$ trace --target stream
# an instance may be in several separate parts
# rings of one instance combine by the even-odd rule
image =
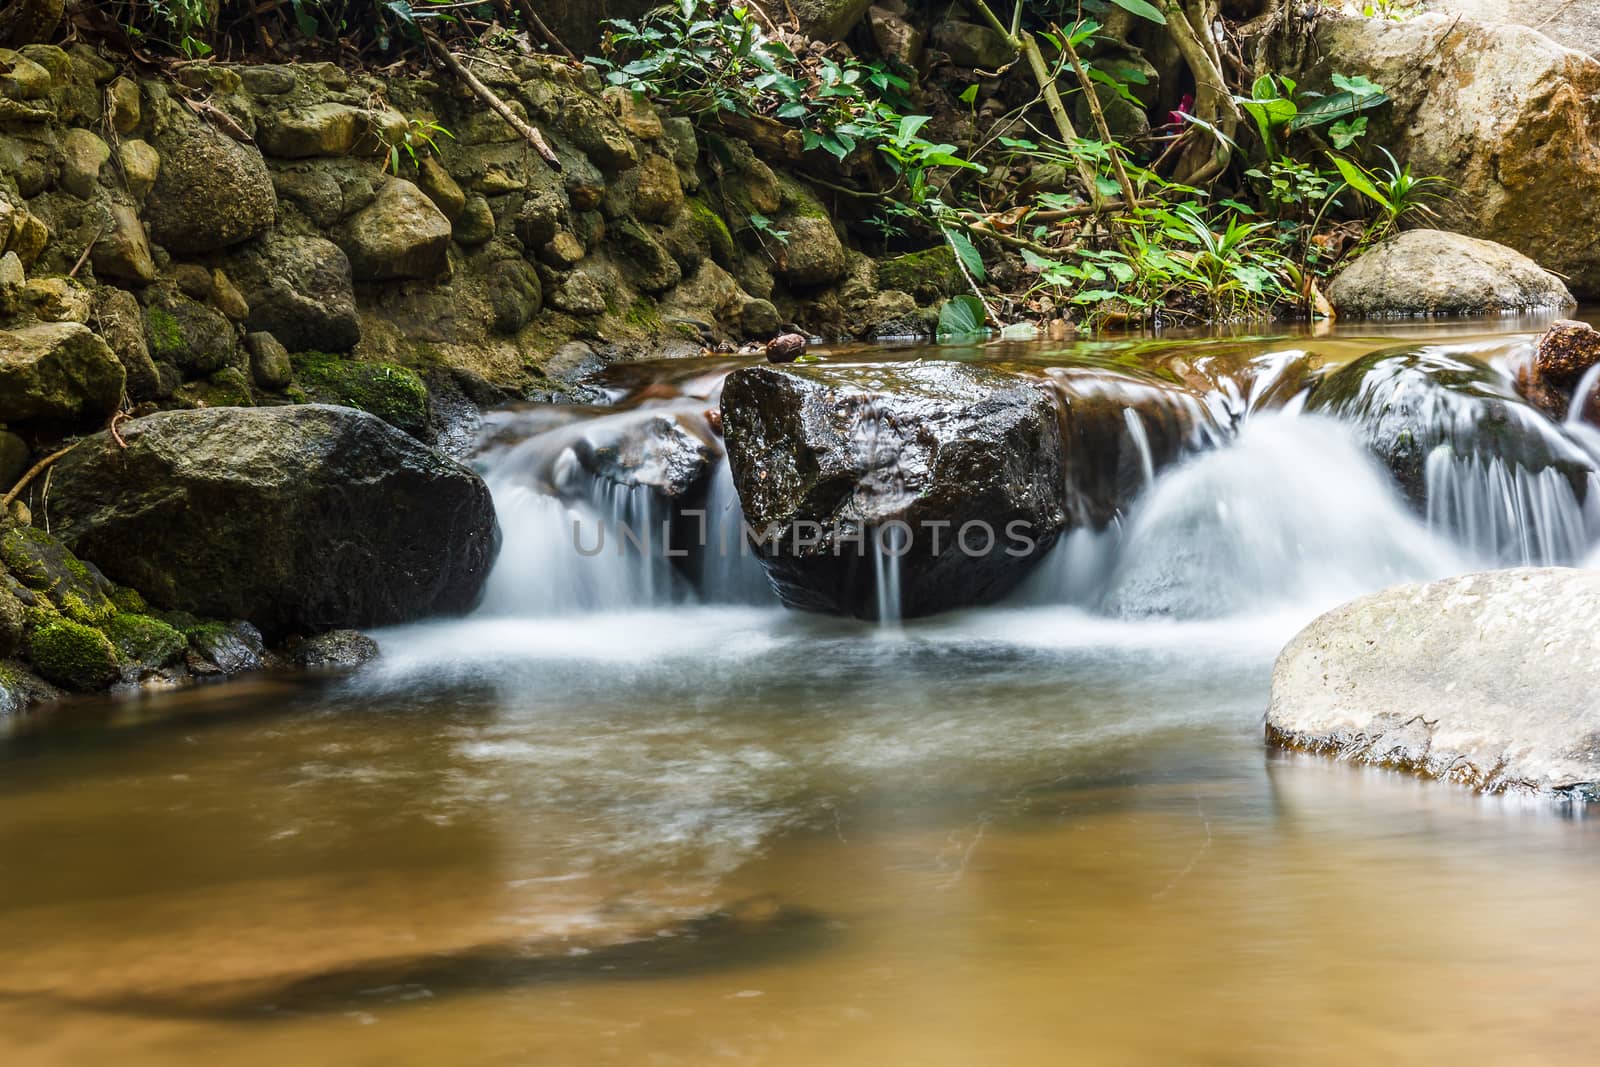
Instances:
[[[779,605],[738,537],[738,505],[725,460],[712,473],[703,503],[720,552],[684,570],[657,552],[574,553],[598,529],[661,524],[660,500],[575,470],[572,442],[644,407],[697,415],[726,367],[713,361],[616,367],[588,407],[491,412],[475,462],[494,491],[504,545],[478,612],[378,633],[383,659],[347,678],[278,677],[64,705],[0,726],[0,1063],[31,1067],[217,1064],[874,1065],[1445,1062],[1582,1062],[1590,1053],[1600,847],[1582,810],[1271,751],[1261,741],[1271,663],[1284,642],[1324,608],[1390,584],[1518,563],[1582,565],[1600,539],[1600,501],[1561,480],[1431,455],[1425,506],[1416,509],[1341,419],[1307,413],[1284,356],[1312,350],[1331,365],[1406,343],[1502,375],[1530,350],[1538,322],[1345,328],[1329,335],[840,352],[823,360],[1001,359],[1042,369],[1158,364],[1176,351],[1249,363],[1252,383],[1207,394],[1208,433],[1180,462],[1158,471],[1131,422],[1124,459],[1147,480],[1125,516],[1068,534],[1002,604],[923,619],[895,619],[891,561],[879,559],[879,624],[796,613]],[[1528,411],[1558,448],[1600,471],[1595,432]]]

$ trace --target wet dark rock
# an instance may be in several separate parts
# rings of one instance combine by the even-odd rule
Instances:
[[[196,624],[186,628],[187,639],[192,652],[188,662],[191,669],[199,673],[233,675],[261,670],[265,664],[266,654],[264,637],[259,629],[244,620],[228,623],[217,622]]]
[[[78,554],[99,564],[160,607],[219,617],[252,619],[267,635],[397,623],[433,614],[467,611],[476,601],[496,549],[497,534],[488,490],[475,474],[369,414],[345,408],[308,406],[164,412],[123,424],[124,450],[103,433],[83,443],[53,468],[52,529]]]
[[[669,499],[685,496],[705,479],[716,453],[700,428],[691,426],[685,418],[673,413],[645,411],[593,420],[580,426],[571,450],[584,470],[594,476],[622,486],[644,486]]]
[[[296,643],[289,652],[293,662],[305,670],[352,670],[378,658],[380,651],[377,642],[359,631],[344,629],[333,631]]]
[[[1012,589],[1068,522],[1061,421],[1049,384],[1026,376],[950,362],[917,362],[904,364],[790,368],[750,367],[731,374],[722,393],[722,426],[736,485],[750,526],[765,533],[756,549],[781,598],[794,607],[864,617],[877,615],[873,543],[900,554],[901,612],[910,617],[996,600]]]
[[[1527,404],[1497,371],[1468,357],[1423,350],[1383,350],[1351,362],[1325,378],[1315,388],[1306,410],[1328,414],[1353,425],[1370,451],[1390,470],[1411,502],[1420,509],[1427,500],[1429,458],[1442,448],[1459,460],[1493,463],[1533,473],[1555,469],[1569,482],[1581,501],[1586,489],[1590,462],[1585,454],[1542,415]]]
[[[1575,652],[1593,648],[1593,620],[1600,616],[1600,572],[1564,569],[1519,569],[1461,576],[1427,584],[1401,586],[1360,598],[1321,616],[1287,644],[1275,667],[1266,729],[1270,742],[1352,761],[1402,769],[1491,792],[1523,791],[1596,797],[1600,779],[1600,657]]]
[[[33,705],[59,699],[64,695],[60,689],[39,677],[24,664],[15,660],[0,660],[0,719],[25,712]]]

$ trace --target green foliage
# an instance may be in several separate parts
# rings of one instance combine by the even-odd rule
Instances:
[[[1338,147],[1346,147],[1365,132],[1365,119],[1357,117],[1358,113],[1380,106],[1389,100],[1385,89],[1364,77],[1348,77],[1335,73],[1332,79],[1336,91],[1329,95],[1300,89],[1296,82],[1285,75],[1263,75],[1255,80],[1250,96],[1236,96],[1235,101],[1253,121],[1262,146],[1269,157],[1279,155],[1282,139],[1290,134],[1325,126],[1336,126],[1331,132]]]
[[[984,335],[987,312],[981,300],[969,294],[963,294],[948,299],[941,308],[937,328],[937,335],[940,340],[950,340],[965,339]]]
[[[435,121],[411,116],[403,129],[380,129],[379,137],[383,150],[385,171],[399,177],[403,158],[415,170],[425,157],[439,153],[436,137],[443,136],[454,140],[454,134],[448,129]]]
[[[1379,148],[1390,164],[1387,168],[1367,169],[1348,159],[1337,156],[1330,157],[1348,185],[1378,209],[1379,220],[1374,237],[1380,237],[1397,228],[1402,221],[1414,215],[1433,220],[1438,215],[1429,202],[1440,198],[1447,183],[1444,178],[1414,175],[1409,164],[1401,165],[1388,150]]]

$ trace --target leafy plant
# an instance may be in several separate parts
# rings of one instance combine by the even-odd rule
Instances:
[[[986,331],[985,325],[987,313],[983,303],[975,296],[962,294],[951,298],[945,302],[940,311],[937,332],[939,339],[946,340],[968,338],[983,335]]]
[[[397,130],[380,129],[379,135],[384,157],[384,171],[398,175],[403,161],[408,161],[414,170],[425,156],[438,154],[437,135],[455,139],[452,132],[435,121],[414,117],[407,120],[405,128]]]
[[[1397,228],[1402,221],[1415,214],[1430,219],[1438,217],[1430,202],[1441,198],[1448,182],[1440,177],[1414,175],[1409,163],[1401,165],[1387,149],[1379,148],[1389,163],[1389,167],[1369,170],[1346,158],[1335,155],[1330,157],[1346,183],[1359,194],[1378,208],[1380,221],[1369,237],[1376,239]]]

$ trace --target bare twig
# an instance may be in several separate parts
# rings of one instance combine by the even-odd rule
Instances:
[[[468,88],[512,127],[523,139],[527,141],[552,169],[560,171],[562,167],[560,161],[539,130],[518,117],[504,101],[462,65],[456,57],[431,30],[423,29],[422,34],[430,49]]]
[[[561,53],[571,62],[578,63],[578,59],[540,17],[532,5],[531,0],[515,0],[517,8],[524,18],[543,37],[547,44]]]
[[[4,497],[0,499],[0,512],[8,508],[31,482],[36,477],[76,447],[76,442],[50,454],[39,461],[26,472]]]
[[[1097,91],[1068,35],[1057,30],[1067,56],[1078,79],[1087,104],[1112,163],[1114,173],[1122,192],[1124,204],[1135,205],[1138,199],[1124,165],[1121,155],[1121,147],[1111,134]]]

